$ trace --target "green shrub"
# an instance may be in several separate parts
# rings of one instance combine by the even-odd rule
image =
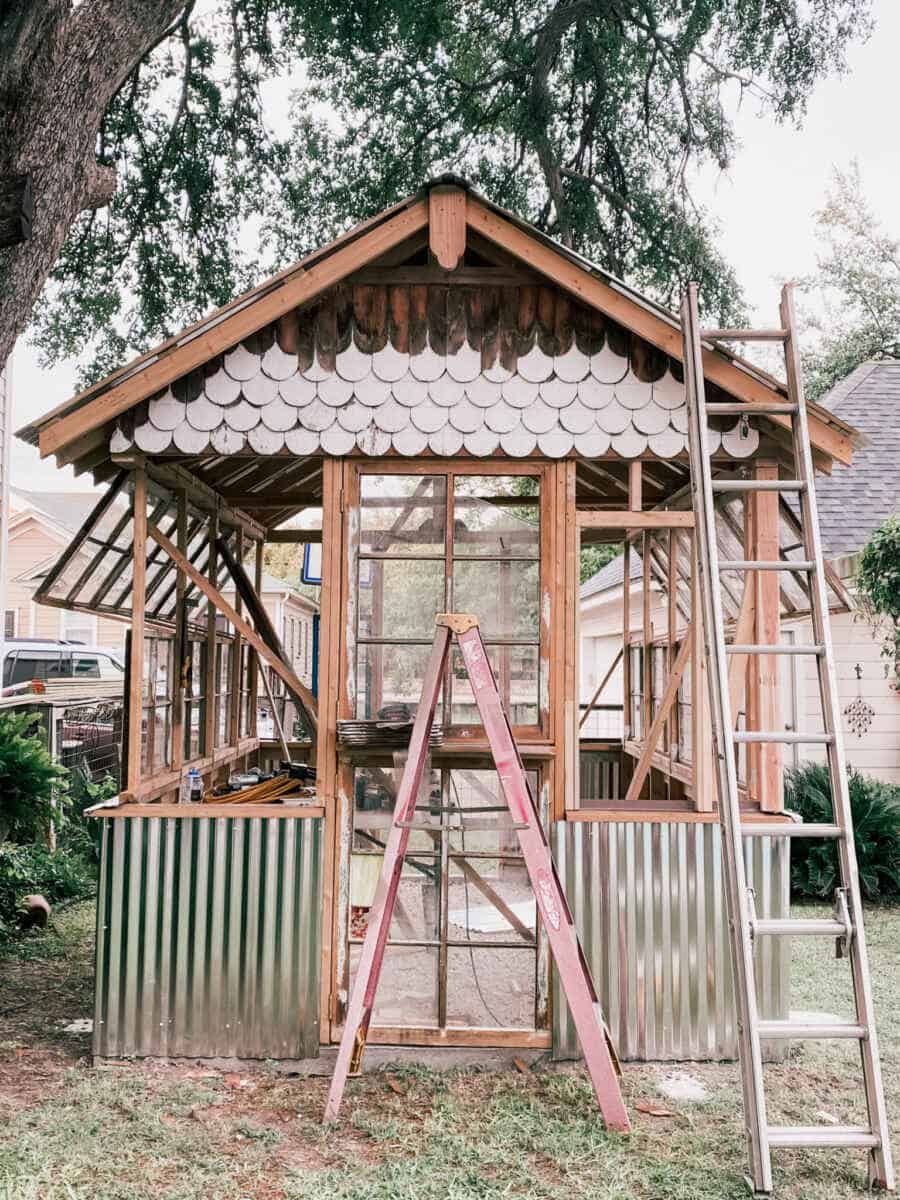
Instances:
[[[36,714],[11,711],[0,715],[0,845],[9,837],[23,842],[45,836],[51,820],[57,818],[67,802],[66,771],[50,757],[42,732],[36,731]]]
[[[41,894],[52,905],[65,901],[86,898],[93,894],[96,874],[93,865],[81,855],[59,849],[53,853],[44,845],[35,844],[27,845],[8,842],[0,846],[0,940],[7,939],[18,927],[22,901],[25,896],[34,893]]]
[[[847,771],[861,889],[865,899],[884,900],[900,898],[900,788],[862,775],[851,768]],[[830,897],[839,883],[835,842],[829,839],[793,839],[791,855],[791,881],[793,894],[798,897],[817,898]],[[828,769],[824,764],[808,763],[785,773],[785,807],[799,814],[807,823],[833,823],[834,818]]]

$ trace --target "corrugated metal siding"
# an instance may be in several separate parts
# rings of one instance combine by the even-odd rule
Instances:
[[[204,1057],[297,1058],[316,1056],[319,1044],[319,989],[323,819],[199,817],[183,818],[104,818],[103,823],[97,935],[94,1055],[111,1057],[152,1055]]]
[[[737,1056],[731,969],[721,863],[721,836],[718,824],[664,821],[654,822],[558,822],[554,828],[554,853],[614,1042],[623,1061],[731,1059]],[[789,901],[789,839],[752,838],[745,847],[748,877],[754,884],[758,916],[787,916]],[[756,954],[762,1015],[781,1018],[787,1015],[789,947],[785,939],[763,938]],[[554,991],[554,1056],[576,1058],[581,1051],[557,978]]]

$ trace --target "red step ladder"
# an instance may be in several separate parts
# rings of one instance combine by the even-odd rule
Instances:
[[[513,820],[532,887],[571,1012],[600,1109],[608,1129],[627,1133],[631,1127],[618,1082],[618,1064],[573,922],[486,653],[476,615],[443,613],[436,618],[437,627],[413,728],[408,757],[398,793],[383,860],[324,1115],[325,1123],[337,1120],[348,1074],[358,1072],[375,1001],[384,953],[411,829],[415,827],[416,804],[428,752],[428,743],[452,638],[456,635],[507,805]]]

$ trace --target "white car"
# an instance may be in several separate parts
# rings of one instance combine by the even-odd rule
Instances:
[[[4,690],[36,680],[42,681],[68,679],[75,681],[87,680],[124,681],[124,662],[115,651],[74,641],[57,641],[17,638],[5,642],[2,684]]]

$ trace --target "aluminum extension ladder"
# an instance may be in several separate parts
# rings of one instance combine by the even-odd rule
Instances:
[[[348,1074],[358,1072],[373,1011],[385,948],[411,829],[433,830],[435,826],[416,824],[417,801],[427,755],[429,738],[453,635],[457,640],[522,853],[553,956],[570,1007],[594,1090],[607,1128],[625,1133],[631,1128],[617,1079],[618,1066],[590,975],[488,659],[476,617],[469,614],[439,614],[435,636],[412,731],[407,762],[397,796],[380,875],[347,1014],[324,1117],[325,1123],[337,1119]]]
[[[790,284],[782,290],[779,330],[755,332],[736,330],[700,332],[696,284],[689,285],[681,306],[693,497],[714,749],[735,984],[744,1109],[751,1164],[750,1183],[755,1194],[766,1197],[772,1190],[771,1149],[782,1147],[862,1148],[868,1151],[869,1183],[893,1190],[894,1180],[875,1025],[843,744],[824,565],[815,492],[814,472]],[[861,1126],[775,1127],[768,1124],[760,1042],[765,1039],[837,1039],[853,1039],[859,1042],[868,1122]],[[758,936],[819,936],[837,939],[838,948],[849,955],[856,1009],[854,1022],[820,1024],[760,1020],[757,1008],[753,945]],[[737,743],[797,743],[825,745],[833,798],[833,825],[742,823],[739,809],[735,749]],[[742,839],[749,836],[799,836],[837,840],[840,878],[833,920],[758,920],[745,874]],[[735,731],[729,696],[727,654],[812,654],[816,659],[824,732]],[[726,645],[720,587],[720,571],[748,572],[765,570],[801,572],[808,577],[814,646]],[[798,497],[802,516],[803,561],[719,560],[714,502],[718,493],[785,492]],[[708,451],[707,415],[747,413],[788,416],[791,426],[796,479],[715,480]],[[701,342],[711,340],[779,340],[784,347],[788,401],[748,405],[706,402]]]

